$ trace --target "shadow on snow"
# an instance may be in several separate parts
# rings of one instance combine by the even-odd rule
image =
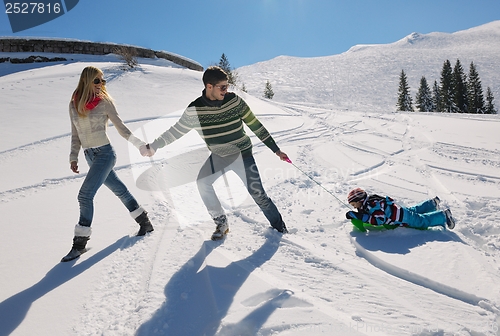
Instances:
[[[357,243],[365,249],[369,251],[381,251],[386,253],[399,254],[406,254],[410,253],[411,249],[432,242],[448,242],[453,241],[463,243],[465,244],[455,232],[438,230],[418,230],[406,228],[398,228],[394,230],[388,230],[366,234],[354,230],[351,232],[351,236],[356,238]]]
[[[150,320],[144,323],[136,332],[136,336],[144,336],[153,334],[178,335],[215,335],[223,319],[226,315],[238,291],[254,270],[272,258],[279,246],[280,236],[270,233],[265,242],[256,252],[244,259],[232,262],[226,267],[216,267],[204,264],[206,257],[220,244],[210,241],[205,241],[198,252],[170,279],[165,288],[166,301],[155,313]],[[287,291],[277,291],[272,299],[249,314],[238,323],[229,325],[222,328],[221,333],[232,333],[236,331],[240,335],[253,335],[259,330],[269,317],[291,294]]]
[[[0,303],[0,316],[2,320],[0,324],[0,335],[8,335],[14,331],[23,321],[27,314],[31,306],[34,302],[48,293],[74,278],[78,276],[110,255],[116,250],[128,248],[137,242],[137,239],[132,239],[128,236],[124,236],[111,245],[93,255],[79,264],[75,265],[77,259],[66,263],[59,263],[52,268],[39,282],[17,294],[14,295]]]

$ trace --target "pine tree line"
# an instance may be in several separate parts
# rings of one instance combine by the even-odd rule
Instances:
[[[445,61],[442,68],[439,85],[435,80],[431,90],[426,78],[422,75],[419,88],[415,98],[417,111],[423,112],[473,113],[478,114],[496,114],[497,112],[493,103],[494,99],[490,86],[487,88],[486,97],[484,97],[481,81],[475,65],[471,62],[468,75],[466,75],[460,61],[458,58],[453,68],[449,60]],[[400,75],[397,106],[397,111],[414,111],[413,102],[405,73],[403,69]]]

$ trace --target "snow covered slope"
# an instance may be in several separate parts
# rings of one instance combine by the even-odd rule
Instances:
[[[68,252],[78,215],[77,193],[87,171],[83,162],[79,176],[69,171],[69,123],[67,104],[82,69],[89,64],[102,68],[121,116],[137,136],[151,140],[172,123],[201,90],[201,73],[162,65],[145,64],[135,71],[124,72],[113,59],[102,58],[22,69],[10,66],[0,78],[0,117],[0,207],[3,228],[0,243],[0,335],[404,335],[498,335],[500,298],[500,144],[498,115],[486,116],[378,112],[380,105],[359,112],[309,106],[307,98],[299,104],[270,102],[241,93],[296,166],[281,161],[253,137],[255,155],[266,190],[279,207],[292,234],[282,235],[270,230],[264,217],[232,173],[228,173],[229,190],[221,179],[216,186],[229,215],[231,231],[226,240],[217,244],[208,239],[215,228],[200,200],[191,174],[207,154],[195,133],[158,152],[153,161],[143,158],[112,128],[108,131],[118,155],[116,170],[150,215],[156,231],[142,239],[134,236],[138,228],[119,201],[106,188],[98,191],[90,250],[74,262],[60,263],[60,258]],[[347,208],[305,175],[299,168],[341,200],[357,185],[375,193],[387,194],[408,205],[439,194],[443,207],[450,207],[458,222],[455,231],[398,229],[388,232],[357,233],[343,215]],[[146,185],[140,178],[147,169],[156,170],[163,180],[155,180]],[[366,90],[367,99],[376,101],[381,92]],[[309,78],[305,75],[289,85],[306,85]],[[482,70],[481,77],[494,76]],[[393,89],[385,84],[386,95]],[[288,102],[296,99],[290,92]]]
[[[500,78],[497,70],[500,66],[500,21],[495,21],[488,24],[455,33],[435,33],[425,34],[413,33],[392,44],[378,45],[358,45],[339,55],[311,58],[302,58],[283,56],[237,69],[240,81],[244,83],[248,92],[255,96],[262,97],[267,79],[271,84],[275,95],[273,99],[277,101],[320,106],[327,108],[358,110],[395,111],[400,74],[403,69],[407,76],[413,98],[419,88],[421,76],[425,76],[431,87],[435,80],[439,83],[443,63],[448,59],[453,65],[459,59],[467,75],[471,61],[476,65],[483,85],[484,93],[489,85],[494,95],[500,101]]]

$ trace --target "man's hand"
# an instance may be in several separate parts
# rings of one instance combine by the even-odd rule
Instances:
[[[73,172],[77,174],[79,173],[78,166],[78,165],[76,161],[72,161],[70,164],[70,168]]]
[[[286,153],[285,153],[280,150],[278,150],[278,151],[274,153],[278,156],[279,156],[279,158],[283,161],[291,162]]]
[[[145,157],[150,157],[154,155],[155,154],[155,150],[152,148],[151,148],[149,144],[144,145],[140,146],[139,150],[141,155]]]

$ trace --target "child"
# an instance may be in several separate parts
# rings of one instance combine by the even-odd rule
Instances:
[[[443,210],[438,210],[440,201],[439,197],[424,201],[412,207],[403,207],[395,203],[393,199],[387,196],[383,197],[376,195],[368,195],[365,191],[360,188],[356,188],[349,193],[347,198],[350,205],[357,209],[357,211],[350,211],[345,214],[348,219],[358,219],[366,223],[377,226],[385,224],[406,226],[411,228],[424,229],[435,226],[447,227],[452,230],[455,226],[455,222],[449,209]]]

